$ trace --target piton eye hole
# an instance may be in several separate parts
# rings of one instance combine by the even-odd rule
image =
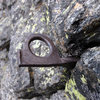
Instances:
[[[50,52],[50,50],[47,44],[44,42],[40,40],[33,40],[29,45],[31,52],[37,56],[43,57],[47,56]]]

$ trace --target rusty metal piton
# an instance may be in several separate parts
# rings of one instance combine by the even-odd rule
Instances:
[[[64,58],[60,58],[59,54],[57,49],[53,43],[52,40],[49,39],[46,35],[40,34],[33,34],[28,37],[26,42],[25,42],[23,46],[24,46],[24,49],[20,50],[18,53],[19,67],[43,67],[58,66],[65,66],[66,64],[70,64],[75,63],[80,59],[76,57],[71,57],[71,56]],[[30,43],[35,40],[40,40],[46,43],[49,48],[50,51],[49,54],[44,57],[37,56],[33,53],[32,52],[30,48]]]

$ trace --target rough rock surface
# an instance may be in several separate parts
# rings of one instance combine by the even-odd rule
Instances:
[[[81,58],[77,63],[76,67],[73,69],[72,74],[72,75],[69,80],[66,84],[66,86],[65,90],[67,95],[65,96],[69,99],[67,100],[71,99],[69,100],[99,100],[100,98],[100,47],[95,47],[90,49],[89,49],[84,53],[82,54]]]
[[[65,66],[68,68],[60,67],[54,68],[53,66],[50,68],[19,68],[18,63],[17,52],[23,48],[23,44],[26,40],[27,37],[31,34],[46,34],[54,43],[58,49],[60,56],[67,57],[67,55],[72,55],[79,56],[88,48],[96,46],[100,46],[100,27],[99,29],[100,23],[100,0],[44,0],[0,0],[0,55],[5,55],[0,57],[0,73],[1,71],[0,77],[1,77],[0,81],[1,87],[0,86],[1,96],[1,100],[18,100],[18,96],[19,97],[26,99],[32,98],[32,100],[65,100],[66,97],[69,100],[75,100],[83,98],[83,100],[88,99],[94,99],[99,100],[100,91],[99,87],[100,87],[99,79],[100,75],[99,62],[100,48],[91,48],[88,52],[83,54],[79,63],[81,63],[82,70],[80,72],[80,64],[77,63],[75,68],[72,73],[72,77],[74,77],[74,80],[70,78],[70,70],[72,66]],[[41,47],[39,42],[33,43],[36,53],[41,56],[45,55],[44,50],[46,48],[43,43]],[[94,81],[92,82],[93,78],[90,76],[88,77],[87,73],[93,74],[91,73],[93,72]],[[96,86],[99,90],[95,89]],[[64,91],[64,87],[65,88],[66,94]],[[82,84],[81,79],[83,82]],[[66,89],[65,87],[66,82]],[[10,50],[9,48],[10,45]],[[67,87],[68,84],[68,89]],[[72,89],[71,87],[72,84]]]
[[[0,51],[0,100],[1,100],[1,84],[3,77],[5,73],[4,74],[6,67],[7,69],[8,62],[8,58],[7,54],[8,54],[7,50],[2,50],[4,51]]]

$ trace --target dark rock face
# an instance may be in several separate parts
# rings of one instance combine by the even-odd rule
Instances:
[[[86,0],[88,1],[82,0],[43,0],[1,0],[0,3],[0,54],[5,56],[0,56],[0,73],[1,71],[0,77],[1,77],[0,81],[1,87],[0,86],[1,95],[0,93],[1,100],[18,100],[18,96],[21,99],[44,100],[66,100],[66,98],[69,100],[87,100],[85,99],[94,100],[99,100],[100,98],[100,67],[99,69],[100,63],[100,48],[98,47],[93,48],[95,46],[100,46],[100,2],[99,0]],[[72,66],[60,67],[55,67],[51,66],[50,68],[41,67],[43,68],[18,68],[18,61],[17,54],[18,50],[23,49],[23,44],[26,40],[27,37],[31,34],[38,34],[38,33],[42,34],[46,34],[54,43],[58,49],[60,56],[65,57],[69,55],[78,56],[82,55],[79,62],[78,62],[71,75],[70,71]],[[48,53],[48,51],[43,43],[37,41],[33,43],[36,54],[43,56]],[[83,53],[87,48],[92,48],[88,50],[87,52]],[[65,87],[65,92],[63,91]],[[43,51],[46,50],[46,52]],[[65,86],[66,83],[66,88]]]
[[[66,89],[65,89],[67,96],[68,94],[67,98],[70,98],[72,100],[74,98],[81,100],[81,99],[84,100],[99,100],[100,98],[100,67],[99,69],[100,63],[100,47],[96,47],[89,49],[83,54],[82,55],[80,61],[79,60],[75,68],[73,69],[71,78],[70,79],[66,84]]]

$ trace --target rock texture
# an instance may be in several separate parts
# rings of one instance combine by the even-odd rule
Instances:
[[[89,49],[84,53],[82,54],[81,58],[77,63],[75,68],[73,69],[72,74],[72,75],[69,80],[66,84],[66,86],[65,90],[67,95],[65,96],[69,99],[67,100],[71,99],[69,100],[99,100],[100,98],[100,47],[95,47],[90,49]]]
[[[1,83],[0,92],[0,100],[21,100],[25,99],[40,100],[67,100],[65,99],[72,100],[99,100],[100,98],[100,54],[100,39],[100,0],[0,0],[0,73],[0,85]],[[65,65],[67,67],[60,66],[62,67],[55,67],[51,66],[50,68],[20,68],[18,66],[18,51],[23,48],[23,44],[26,40],[27,37],[31,34],[38,34],[38,33],[42,34],[46,34],[54,43],[58,49],[61,57],[67,57],[68,55],[72,56],[76,56],[80,57],[80,59],[75,67],[72,72],[72,66]],[[49,52],[45,44],[38,42],[40,41],[36,41],[32,44],[36,54],[42,56],[46,55]],[[84,52],[87,48],[89,51]],[[43,51],[46,50],[46,52]],[[93,48],[89,49],[88,48]]]

